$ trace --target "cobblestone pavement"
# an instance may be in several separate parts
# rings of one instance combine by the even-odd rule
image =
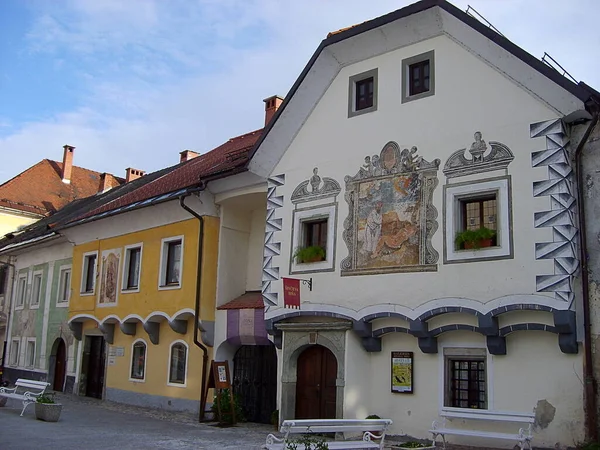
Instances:
[[[217,428],[214,424],[198,423],[197,418],[190,414],[169,412],[131,406],[68,395],[61,395],[56,398],[64,407],[58,423],[48,423],[36,420],[34,413],[34,405],[29,405],[23,417],[19,416],[22,406],[21,402],[10,399],[5,407],[0,408],[0,449],[7,450],[53,449],[70,450],[120,449],[124,450],[163,449],[188,450],[215,449],[260,449],[272,427],[267,425],[245,423],[232,428]]]

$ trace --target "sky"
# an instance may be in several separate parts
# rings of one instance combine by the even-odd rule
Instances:
[[[0,184],[45,158],[61,161],[65,144],[76,146],[74,164],[124,177],[127,166],[150,172],[178,163],[180,151],[188,149],[203,153],[234,136],[261,128],[264,123],[264,99],[272,95],[285,96],[326,33],[371,19],[413,3],[407,0],[170,0],[0,0]],[[540,59],[546,51],[575,77],[600,90],[599,34],[597,28],[600,5],[599,0],[452,0],[453,4],[464,11],[469,3],[509,39]]]

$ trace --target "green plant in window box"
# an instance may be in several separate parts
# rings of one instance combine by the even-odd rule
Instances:
[[[458,249],[479,249],[483,247],[488,247],[492,246],[492,240],[496,235],[496,231],[486,227],[482,227],[476,230],[465,230],[456,234],[455,243]]]
[[[321,261],[325,260],[326,253],[324,248],[320,246],[308,246],[306,247],[298,247],[295,251],[293,255],[297,263],[309,263]]]

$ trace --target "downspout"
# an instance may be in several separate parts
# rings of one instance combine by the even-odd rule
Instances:
[[[8,342],[10,325],[12,306],[12,300],[14,292],[14,285],[16,270],[16,266],[9,262],[4,262],[0,261],[0,265],[8,266],[12,268],[12,273],[10,283],[5,286],[10,286],[10,295],[8,295],[8,308],[5,333],[3,346],[2,351],[2,364],[0,364],[0,386],[2,385],[4,372],[6,354],[7,342]]]
[[[185,198],[192,194],[190,192],[179,197],[181,207],[195,217],[199,222],[198,254],[197,261],[197,275],[196,288],[194,326],[194,333],[193,338],[194,344],[202,350],[203,354],[200,401],[199,422],[204,419],[204,411],[206,404],[206,391],[205,386],[207,378],[208,360],[208,351],[206,346],[201,343],[198,337],[200,309],[201,291],[202,272],[203,252],[204,224],[204,218],[186,205]],[[197,192],[203,191],[206,187],[206,183],[202,182]]]
[[[593,129],[598,124],[598,112],[595,112],[591,122],[584,134],[575,152],[575,160],[577,175],[577,183],[578,187],[577,191],[580,235],[580,253],[582,280],[584,343],[584,378],[585,400],[585,425],[587,438],[591,441],[598,441],[596,383],[594,375],[591,336],[591,315],[590,310],[588,264],[587,242],[587,238],[585,214],[585,207],[583,199],[583,190],[582,157],[583,149]]]

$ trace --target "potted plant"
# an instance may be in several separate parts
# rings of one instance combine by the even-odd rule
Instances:
[[[433,450],[436,448],[434,444],[429,442],[409,441],[408,442],[402,443],[396,446],[395,446],[391,448],[398,449],[406,450],[410,449]]]
[[[496,231],[485,227],[481,227],[476,230],[467,230],[457,233],[455,240],[458,249],[479,249],[485,247],[492,247],[493,239],[496,235]]]
[[[382,418],[375,414],[371,414],[366,417],[366,420],[376,419],[380,419]],[[369,431],[370,433],[374,435],[379,436],[381,432],[379,431]]]
[[[293,257],[295,258],[297,263],[309,263],[321,261],[325,260],[325,251],[323,247],[317,245],[317,246],[298,247],[294,253]]]
[[[271,423],[275,428],[276,431],[280,430],[279,429],[279,410],[274,410],[271,415]]]
[[[46,393],[38,396],[35,404],[35,413],[36,419],[48,422],[57,422],[60,417],[62,409],[62,404],[55,402],[54,398],[54,394],[50,394]]]

